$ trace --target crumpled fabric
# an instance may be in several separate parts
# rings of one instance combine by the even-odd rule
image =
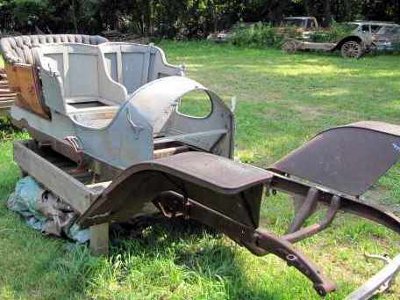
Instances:
[[[78,243],[84,243],[88,241],[90,237],[88,229],[82,230],[73,222],[77,217],[77,213],[68,205],[52,193],[40,187],[40,185],[30,175],[19,180],[16,185],[15,192],[10,195],[7,204],[9,209],[18,213],[23,216],[30,227],[40,231],[45,234],[61,237],[65,236],[73,240]]]

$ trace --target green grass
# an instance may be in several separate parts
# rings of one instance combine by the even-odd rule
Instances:
[[[84,246],[73,246],[66,241],[44,236],[26,227],[20,218],[6,209],[5,202],[19,176],[17,166],[12,162],[11,139],[20,137],[12,133],[5,133],[0,149],[0,299],[236,299],[318,299],[308,280],[274,256],[258,258],[223,237],[188,226],[156,224],[145,231],[142,239],[122,238],[114,240],[110,258],[92,257]],[[337,125],[362,120],[380,120],[400,124],[400,64],[397,56],[368,57],[358,60],[345,60],[336,55],[312,54],[287,55],[274,50],[241,49],[226,45],[162,42],[161,46],[165,49],[170,62],[187,64],[189,76],[215,91],[228,103],[233,95],[237,97],[237,119],[236,156],[245,162],[265,167],[303,143],[321,130]],[[340,215],[329,230],[297,245],[325,270],[326,274],[337,281],[339,290],[326,299],[341,299],[378,270],[382,263],[364,260],[363,252],[394,255],[399,252],[399,237],[382,227],[352,216]],[[288,199],[281,195],[265,200],[262,211],[263,224],[275,232],[282,233],[291,215]],[[400,169],[396,167],[388,173],[372,191],[378,202],[386,204],[397,214],[400,210]],[[398,299],[400,284],[396,283],[390,293],[384,295],[380,299]]]
[[[1,54],[0,56],[0,68],[4,68],[4,60]]]

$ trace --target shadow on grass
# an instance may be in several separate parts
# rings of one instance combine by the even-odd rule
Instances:
[[[130,224],[120,224],[112,229],[113,242],[112,259],[122,255],[133,255],[146,258],[146,260],[171,260],[174,266],[190,275],[185,278],[186,283],[191,284],[199,281],[210,282],[220,282],[225,295],[227,299],[278,299],[279,297],[253,286],[247,277],[245,271],[246,265],[241,265],[238,260],[234,244],[227,243],[217,231],[194,221],[189,221],[182,219],[170,219],[159,217],[144,222],[136,228],[130,228]]]

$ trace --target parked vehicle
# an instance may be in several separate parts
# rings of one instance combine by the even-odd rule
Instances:
[[[369,21],[354,21],[356,22],[351,22],[348,24],[353,24],[357,26],[355,30],[355,32],[359,32],[368,33],[372,35],[376,34],[384,27],[393,27],[400,26],[396,24],[389,22]]]
[[[383,26],[373,37],[375,45],[376,45],[378,51],[399,51],[400,49],[400,25],[394,24],[391,25]]]
[[[319,25],[317,19],[314,17],[310,16],[307,16],[303,17],[288,17],[283,19],[281,26],[285,26],[286,27],[290,26],[299,28],[301,32],[302,38],[306,40],[309,40],[313,32],[319,29]]]
[[[228,30],[223,30],[221,31],[212,33],[207,36],[207,40],[209,40],[217,43],[221,43],[228,42],[229,38],[232,36],[232,32]]]
[[[351,23],[336,25],[336,29],[313,31],[307,39],[287,39],[281,48],[286,52],[291,53],[301,50],[319,50],[329,52],[340,51],[342,56],[345,58],[358,58],[367,53],[373,48],[373,42],[372,35],[366,32],[359,31],[357,26]]]
[[[305,29],[306,30],[314,30],[319,28],[319,26],[318,22],[315,17],[312,17],[309,16],[305,17],[288,17],[283,19],[282,25],[287,26],[293,26]]]
[[[349,23],[358,26],[354,31],[355,33],[366,34],[370,34],[373,44],[374,48],[378,51],[394,51],[400,49],[400,25],[390,22],[368,21],[358,21]]]

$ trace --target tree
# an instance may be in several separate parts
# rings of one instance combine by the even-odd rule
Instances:
[[[322,25],[328,25],[333,17],[337,22],[361,19],[395,21],[400,22],[400,0],[270,0],[0,0],[0,23],[2,30],[17,31],[24,33],[34,33],[38,31],[58,33],[98,33],[107,29],[112,29],[144,35],[157,35],[165,37],[184,37],[193,38],[202,37],[213,31],[229,28],[238,21],[251,22],[263,21],[278,24],[285,16],[306,15],[316,16]]]

